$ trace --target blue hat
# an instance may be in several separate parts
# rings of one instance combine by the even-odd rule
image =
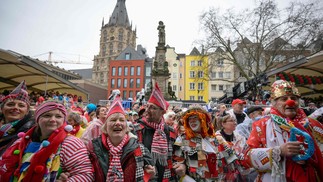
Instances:
[[[89,113],[95,112],[97,108],[95,104],[91,103],[86,106],[86,111]]]

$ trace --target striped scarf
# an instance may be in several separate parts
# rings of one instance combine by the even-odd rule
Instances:
[[[147,122],[147,121],[143,119],[144,123],[148,126],[154,129],[156,129],[155,130],[151,147],[151,151],[154,162],[156,163],[157,159],[162,166],[166,166],[168,165],[167,160],[168,147],[167,144],[167,138],[165,133],[164,130],[165,122],[163,117],[160,123]]]
[[[123,139],[119,145],[115,147],[111,142],[109,138],[106,139],[107,144],[110,150],[109,151],[112,158],[110,161],[107,177],[107,182],[123,182],[124,180],[124,176],[121,164],[121,156],[123,151],[122,150],[123,146],[125,145],[129,138],[128,135],[125,135]],[[101,135],[104,136],[106,135]],[[102,138],[103,140],[103,137]]]

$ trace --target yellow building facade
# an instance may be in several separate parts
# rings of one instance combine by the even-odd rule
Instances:
[[[208,79],[205,73],[206,73],[208,66],[207,67],[208,61],[208,56],[204,55],[202,55],[198,52],[196,48],[194,48],[190,55],[186,55],[185,66],[185,100],[189,100],[202,101],[208,102],[209,100],[209,88]]]

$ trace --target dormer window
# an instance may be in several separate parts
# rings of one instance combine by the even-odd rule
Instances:
[[[131,54],[129,53],[125,53],[125,60],[130,60],[131,56]]]

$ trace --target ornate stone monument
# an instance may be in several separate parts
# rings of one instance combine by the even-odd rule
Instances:
[[[153,85],[157,82],[161,91],[163,94],[166,100],[170,100],[172,98],[169,93],[168,90],[169,90],[168,85],[168,78],[169,80],[171,74],[169,72],[168,65],[168,61],[167,63],[166,58],[165,33],[165,26],[163,22],[159,20],[159,24],[157,28],[159,32],[159,38],[158,45],[156,48],[155,59],[153,64],[152,75]]]

